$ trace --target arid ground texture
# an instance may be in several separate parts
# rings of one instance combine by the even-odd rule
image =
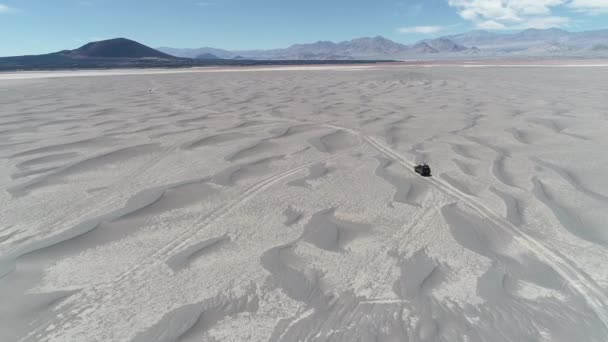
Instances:
[[[0,74],[0,341],[511,341],[608,341],[608,66],[463,66],[371,65],[148,72]],[[424,178],[412,171],[417,163],[429,163],[434,177]]]

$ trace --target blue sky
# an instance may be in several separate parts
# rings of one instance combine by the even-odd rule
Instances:
[[[0,56],[43,53],[78,47],[86,42],[116,37],[130,38],[151,46],[192,47],[209,46],[228,49],[280,48],[293,44],[324,40],[341,41],[363,36],[381,35],[399,42],[410,43],[421,39],[482,28],[491,30],[506,31],[534,27],[538,28],[559,27],[573,31],[608,28],[608,0],[340,0],[95,0],[0,0]]]

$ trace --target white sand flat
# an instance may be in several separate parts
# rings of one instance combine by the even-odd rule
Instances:
[[[608,329],[608,182],[605,176],[608,165],[608,68],[570,63],[570,67],[504,66],[423,68],[409,65],[331,66],[231,69],[91,71],[0,74],[0,341],[566,341],[607,341]],[[430,163],[434,177],[424,179],[412,171],[416,163]]]

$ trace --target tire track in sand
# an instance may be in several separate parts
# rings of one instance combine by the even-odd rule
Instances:
[[[65,314],[58,319],[39,326],[19,341],[27,341],[33,339],[39,342],[45,338],[42,334],[47,335],[52,331],[65,325],[74,317],[87,312],[95,311],[95,307],[100,307],[116,294],[120,295],[121,291],[115,291],[125,284],[131,284],[127,281],[146,274],[146,267],[152,267],[160,263],[165,263],[167,258],[189,244],[192,237],[200,230],[212,224],[242,204],[250,200],[260,193],[283,180],[312,166],[356,151],[365,146],[364,141],[360,135],[355,135],[359,140],[359,144],[354,147],[324,158],[320,158],[273,175],[249,187],[235,200],[214,210],[205,217],[202,223],[183,232],[154,253],[121,274],[114,281],[92,288],[83,290],[69,299],[76,304],[70,309],[69,314]]]
[[[575,265],[559,252],[553,250],[534,238],[530,236],[483,204],[473,196],[463,193],[446,182],[435,178],[424,178],[447,194],[460,200],[479,215],[512,234],[515,240],[542,258],[550,265],[565,279],[571,287],[583,297],[603,324],[608,332],[608,298],[594,280],[582,270],[578,269]],[[324,126],[343,130],[359,136],[363,140],[383,154],[399,163],[411,172],[415,165],[391,149],[370,136],[356,130],[344,127],[326,124]]]

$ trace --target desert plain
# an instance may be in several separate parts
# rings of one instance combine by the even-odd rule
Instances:
[[[366,66],[275,68],[199,71],[0,74],[0,341],[607,341],[608,335],[608,67],[604,66],[459,66],[374,65]],[[413,172],[414,164],[429,163],[433,176],[425,179]]]

